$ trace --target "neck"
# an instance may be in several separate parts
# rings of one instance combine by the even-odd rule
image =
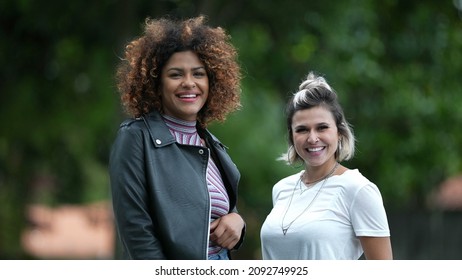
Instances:
[[[162,116],[167,126],[171,129],[178,132],[185,133],[196,133],[197,131],[196,126],[197,122],[195,121],[188,121],[166,115]]]
[[[302,179],[305,184],[311,184],[316,183],[329,177],[333,175],[335,172],[339,164],[336,160],[331,164],[325,166],[329,168],[323,168],[315,169],[311,168],[306,170],[305,171],[302,176]]]

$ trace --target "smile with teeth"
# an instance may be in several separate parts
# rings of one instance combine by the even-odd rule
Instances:
[[[181,94],[183,95],[178,95],[179,98],[195,98],[199,95],[195,94]]]
[[[317,152],[322,150],[326,147],[316,147],[314,148],[308,148],[308,151],[311,152]]]

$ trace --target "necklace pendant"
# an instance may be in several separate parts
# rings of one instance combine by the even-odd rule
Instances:
[[[287,232],[288,228],[286,229],[283,228],[282,230],[283,232],[284,237],[285,236]]]

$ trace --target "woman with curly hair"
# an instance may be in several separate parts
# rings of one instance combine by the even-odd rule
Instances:
[[[238,248],[242,242],[245,231],[245,222],[237,212],[237,191],[240,173],[226,151],[226,147],[206,128],[211,121],[223,122],[228,114],[240,108],[240,69],[237,59],[237,53],[230,41],[230,37],[222,28],[206,26],[204,15],[181,21],[164,18],[146,20],[143,35],[127,44],[124,58],[117,69],[117,83],[124,109],[131,117],[121,124],[110,155],[109,170],[115,220],[125,259],[230,259],[230,251]]]

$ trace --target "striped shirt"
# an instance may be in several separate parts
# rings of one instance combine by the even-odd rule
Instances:
[[[206,180],[210,197],[211,209],[211,214],[210,223],[216,219],[229,213],[229,197],[225,187],[219,170],[214,161],[209,156],[210,160],[208,162]],[[164,121],[172,134],[178,143],[186,145],[204,146],[203,142],[198,134],[196,126],[196,121],[186,121],[177,119],[170,116],[163,115]],[[218,253],[222,248],[210,242],[209,243],[208,254],[210,255]]]

